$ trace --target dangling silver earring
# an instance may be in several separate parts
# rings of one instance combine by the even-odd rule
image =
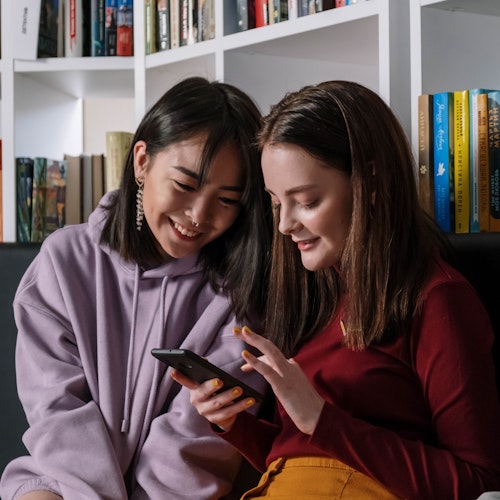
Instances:
[[[144,217],[143,201],[143,197],[144,179],[135,178],[135,181],[138,187],[136,193],[136,227],[137,231],[141,231]]]

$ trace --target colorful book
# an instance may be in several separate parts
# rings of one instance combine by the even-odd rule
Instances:
[[[129,132],[121,131],[108,131],[106,134],[106,148],[105,171],[105,190],[108,192],[119,188],[121,181],[122,174],[128,154],[130,148],[132,144],[133,134]]]
[[[255,27],[257,28],[269,25],[269,15],[268,0],[255,0]]]
[[[478,94],[477,99],[477,131],[476,133],[478,137],[477,144],[478,183],[479,213],[479,227],[481,232],[490,230],[489,223],[489,214],[490,192],[488,142],[488,94]]]
[[[118,0],[105,0],[105,25],[104,29],[105,43],[105,56],[117,56],[117,29],[118,7]]]
[[[33,172],[34,162],[33,158],[27,157],[16,157],[16,206],[17,210],[16,219],[17,241],[22,243],[31,241],[31,220],[32,198]]]
[[[470,160],[469,125],[470,114],[469,109],[469,89],[454,92],[454,127],[453,131],[454,143],[454,181],[455,203],[455,233],[469,233],[470,209],[470,184],[469,161]]]
[[[133,51],[133,0],[118,0],[118,11],[117,34],[117,56],[132,56],[134,52]]]
[[[31,221],[31,242],[40,242],[44,240],[45,214],[46,186],[47,176],[47,157],[34,157],[33,176],[32,200]]]
[[[435,219],[444,232],[450,232],[454,228],[453,171],[453,92],[441,92],[433,95],[433,102],[434,154],[434,185]]]
[[[479,135],[478,130],[480,118],[484,119],[484,110],[482,110],[482,118],[479,114],[478,103],[478,98],[480,94],[487,94],[490,90],[479,88],[469,89],[469,110],[470,114],[469,125],[469,173],[470,195],[470,209],[469,232],[475,233],[480,231],[480,204],[479,200],[480,196],[479,185]]]
[[[434,202],[433,141],[434,136],[433,129],[433,98],[432,94],[423,94],[418,97],[418,177],[419,199],[421,205],[430,216],[434,217]]]
[[[500,231],[500,91],[488,92],[488,146],[489,164],[490,186],[490,231],[496,232]]]
[[[156,30],[157,38],[157,50],[162,51],[170,49],[170,2],[167,0],[157,0],[156,16],[157,16]]]
[[[90,15],[91,13],[90,25],[91,29],[90,34],[91,43],[90,44],[90,54],[92,57],[105,56],[105,0],[92,0],[91,8]]]
[[[65,160],[59,160],[47,159],[47,169],[45,201],[44,228],[44,238],[58,229],[63,227],[66,223],[66,208],[65,210],[66,198],[67,166]]]

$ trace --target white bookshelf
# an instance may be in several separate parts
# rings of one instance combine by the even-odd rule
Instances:
[[[409,0],[372,0],[244,32],[237,32],[235,0],[216,0],[216,37],[212,40],[146,56],[144,36],[144,6],[142,0],[134,1],[134,58],[115,57],[42,59],[34,61],[13,60],[10,19],[13,0],[1,0],[1,32],[2,40],[0,120],[3,145],[3,189],[4,241],[16,241],[14,157],[40,155],[60,157],[65,153],[78,154],[84,150],[86,129],[91,128],[95,135],[102,126],[103,135],[110,122],[98,118],[88,124],[85,103],[92,100],[105,101],[130,100],[130,120],[136,125],[153,102],[171,86],[186,76],[199,75],[232,83],[247,91],[256,101],[264,113],[288,91],[296,90],[304,85],[331,79],[355,80],[377,91],[397,113],[409,134],[411,128],[409,10]]]

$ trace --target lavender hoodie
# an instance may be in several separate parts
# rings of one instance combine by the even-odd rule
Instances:
[[[16,359],[18,390],[30,426],[22,438],[31,456],[14,459],[5,469],[0,484],[0,497],[9,500],[36,489],[50,490],[69,500],[114,499],[155,500],[216,499],[229,492],[240,463],[239,452],[211,431],[208,422],[197,414],[189,401],[189,392],[172,380],[166,366],[149,354],[152,347],[179,347],[191,349],[258,389],[263,389],[261,377],[240,372],[242,344],[232,335],[232,327],[236,324],[226,297],[215,293],[206,281],[194,255],[145,271],[134,264],[125,262],[113,251],[98,242],[105,212],[98,207],[85,224],[66,227],[54,233],[45,240],[38,255],[22,279],[14,301],[14,309],[18,332]]]

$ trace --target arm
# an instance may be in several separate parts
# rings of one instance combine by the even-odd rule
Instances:
[[[491,352],[492,332],[488,319],[474,291],[465,282],[434,288],[428,297],[419,322],[415,324],[412,334],[414,368],[419,379],[428,405],[435,436],[435,444],[401,438],[396,432],[375,426],[353,417],[333,404],[326,404],[311,440],[316,446],[382,483],[402,497],[418,499],[475,498],[484,490],[500,488],[500,412],[494,376],[494,369]]]
[[[141,451],[136,471],[138,485],[132,496],[134,500],[166,497],[180,499],[215,500],[230,492],[241,463],[241,455],[233,446],[212,431],[209,422],[199,415],[190,402],[190,392],[174,382],[179,391],[167,409],[163,411],[153,420],[149,434]],[[240,370],[241,360],[240,354],[243,347],[240,341],[234,338],[228,326],[227,332],[218,335],[206,355],[210,361],[260,391],[264,390],[265,382],[258,374],[242,374]],[[164,375],[169,379],[171,370]],[[256,404],[251,411],[258,411]]]
[[[8,465],[2,479],[2,497],[6,498],[36,490],[52,491],[66,498],[78,499],[109,498],[123,499],[126,495],[121,471],[100,412],[90,395],[75,339],[69,323],[64,317],[64,299],[55,297],[60,291],[56,285],[50,259],[43,251],[24,277],[17,294],[14,307],[18,334],[16,353],[16,366],[19,394],[30,426],[23,439],[32,457],[22,457]],[[51,285],[51,300],[47,302],[46,287],[48,278]]]

